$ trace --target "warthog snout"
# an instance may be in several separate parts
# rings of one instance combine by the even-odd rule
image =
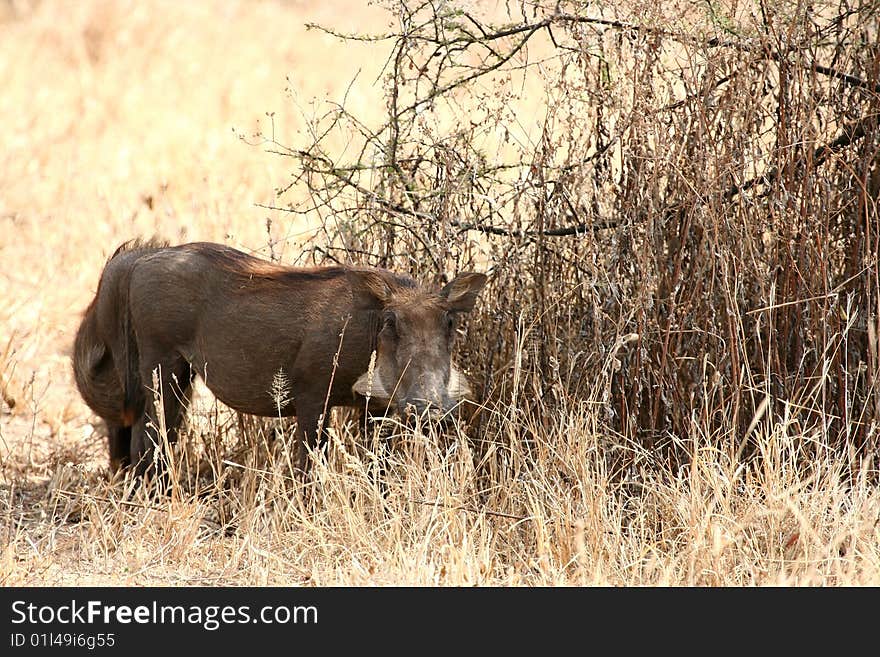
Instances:
[[[409,416],[413,415],[441,423],[450,422],[453,417],[453,412],[471,393],[463,377],[455,366],[451,365],[448,369],[449,374],[445,381],[435,379],[432,383],[423,387],[419,392],[428,394],[422,397],[416,393],[406,400],[406,414]]]
[[[464,377],[455,365],[451,363],[447,380],[442,387],[435,386],[405,393],[399,392],[403,382],[398,380],[397,385],[386,385],[383,379],[383,369],[377,368],[372,374],[366,373],[357,380],[353,387],[354,392],[400,410],[407,418],[420,417],[436,422],[444,422],[452,420],[452,413],[464,399],[471,395],[471,391]],[[390,374],[385,370],[384,376]]]
[[[436,423],[443,423],[450,422],[453,416],[453,412],[459,403],[460,399],[454,399],[444,393],[428,399],[422,398],[410,398],[405,402],[404,413],[407,418],[413,420],[416,418],[427,420]]]

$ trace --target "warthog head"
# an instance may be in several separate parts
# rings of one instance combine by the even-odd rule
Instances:
[[[365,281],[371,292],[380,303],[380,322],[374,366],[358,379],[353,387],[354,392],[383,401],[407,414],[428,412],[435,417],[443,415],[470,393],[466,380],[452,362],[451,357],[459,314],[471,311],[478,295],[487,280],[484,274],[468,272],[460,274],[438,292],[428,292],[418,288],[397,286],[388,280],[378,277],[368,277]]]

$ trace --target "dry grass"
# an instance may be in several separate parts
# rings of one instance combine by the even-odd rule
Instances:
[[[332,25],[343,31],[383,26],[383,12],[339,10],[348,2],[43,2],[0,4],[0,309],[0,581],[5,585],[144,584],[365,585],[880,585],[880,497],[873,463],[826,447],[822,414],[800,411],[822,406],[815,396],[774,399],[773,413],[760,405],[743,421],[731,421],[727,406],[707,394],[704,407],[688,408],[690,421],[671,438],[684,463],[658,468],[656,451],[609,428],[606,416],[618,363],[614,352],[590,358],[589,394],[566,395],[563,367],[551,407],[534,395],[555,381],[534,381],[539,325],[524,323],[516,328],[500,394],[481,411],[482,422],[445,436],[391,426],[395,441],[358,444],[349,425],[338,421],[328,454],[316,457],[314,483],[304,491],[291,477],[286,423],[237,418],[204,394],[196,405],[174,468],[180,485],[165,499],[134,491],[130,480],[109,481],[101,431],[73,387],[68,353],[81,311],[92,297],[102,263],[119,242],[139,234],[221,241],[288,261],[298,258],[297,243],[311,236],[309,218],[298,220],[253,204],[275,204],[275,188],[290,176],[289,164],[237,139],[269,128],[268,111],[283,142],[295,143],[312,96],[346,99],[347,110],[366,120],[383,118],[382,91],[372,84],[384,62],[378,46],[346,44],[302,27],[307,20]],[[757,373],[745,372],[739,384],[759,401],[767,389]],[[757,458],[743,463],[737,449],[747,437]],[[373,474],[377,459],[390,459],[383,486]],[[284,95],[287,75],[297,98]]]

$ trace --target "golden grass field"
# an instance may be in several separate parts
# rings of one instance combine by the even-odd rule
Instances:
[[[340,0],[176,2],[18,0],[0,5],[0,380],[0,582],[4,585],[608,585],[809,586],[880,585],[880,494],[867,475],[844,480],[845,463],[831,453],[807,469],[797,466],[796,441],[822,439],[799,434],[796,423],[756,423],[755,441],[765,467],[751,471],[711,443],[696,419],[688,441],[694,461],[671,478],[645,472],[630,492],[612,488],[602,455],[610,441],[597,430],[596,408],[574,404],[533,430],[548,440],[530,456],[511,450],[507,469],[478,497],[473,451],[464,432],[452,437],[450,446],[418,433],[395,456],[386,496],[365,472],[368,450],[353,447],[347,435],[332,441],[329,457],[315,463],[315,496],[305,500],[290,483],[284,449],[238,449],[237,439],[262,435],[202,396],[189,430],[188,460],[200,444],[223,442],[228,468],[211,496],[178,492],[159,500],[131,493],[131,482],[110,482],[102,428],[73,387],[69,351],[82,312],[94,294],[103,262],[124,239],[157,234],[173,241],[212,240],[268,255],[270,246],[285,261],[310,227],[262,207],[290,175],[288,162],[238,138],[269,126],[269,112],[282,139],[293,143],[313,100],[341,100],[356,75],[346,103],[354,115],[380,120],[384,107],[377,77],[384,61],[381,45],[350,45],[304,27],[307,21],[330,25],[341,31],[381,29],[387,18],[381,10]],[[496,409],[508,424],[523,422],[512,407]],[[182,469],[196,479],[191,461]]]

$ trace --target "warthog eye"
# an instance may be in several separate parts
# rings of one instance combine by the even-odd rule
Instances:
[[[445,325],[448,336],[451,337],[455,328],[455,317],[451,314],[447,314],[445,318]]]
[[[398,320],[396,314],[390,311],[388,311],[383,314],[383,322],[382,331],[391,336],[398,336]]]

